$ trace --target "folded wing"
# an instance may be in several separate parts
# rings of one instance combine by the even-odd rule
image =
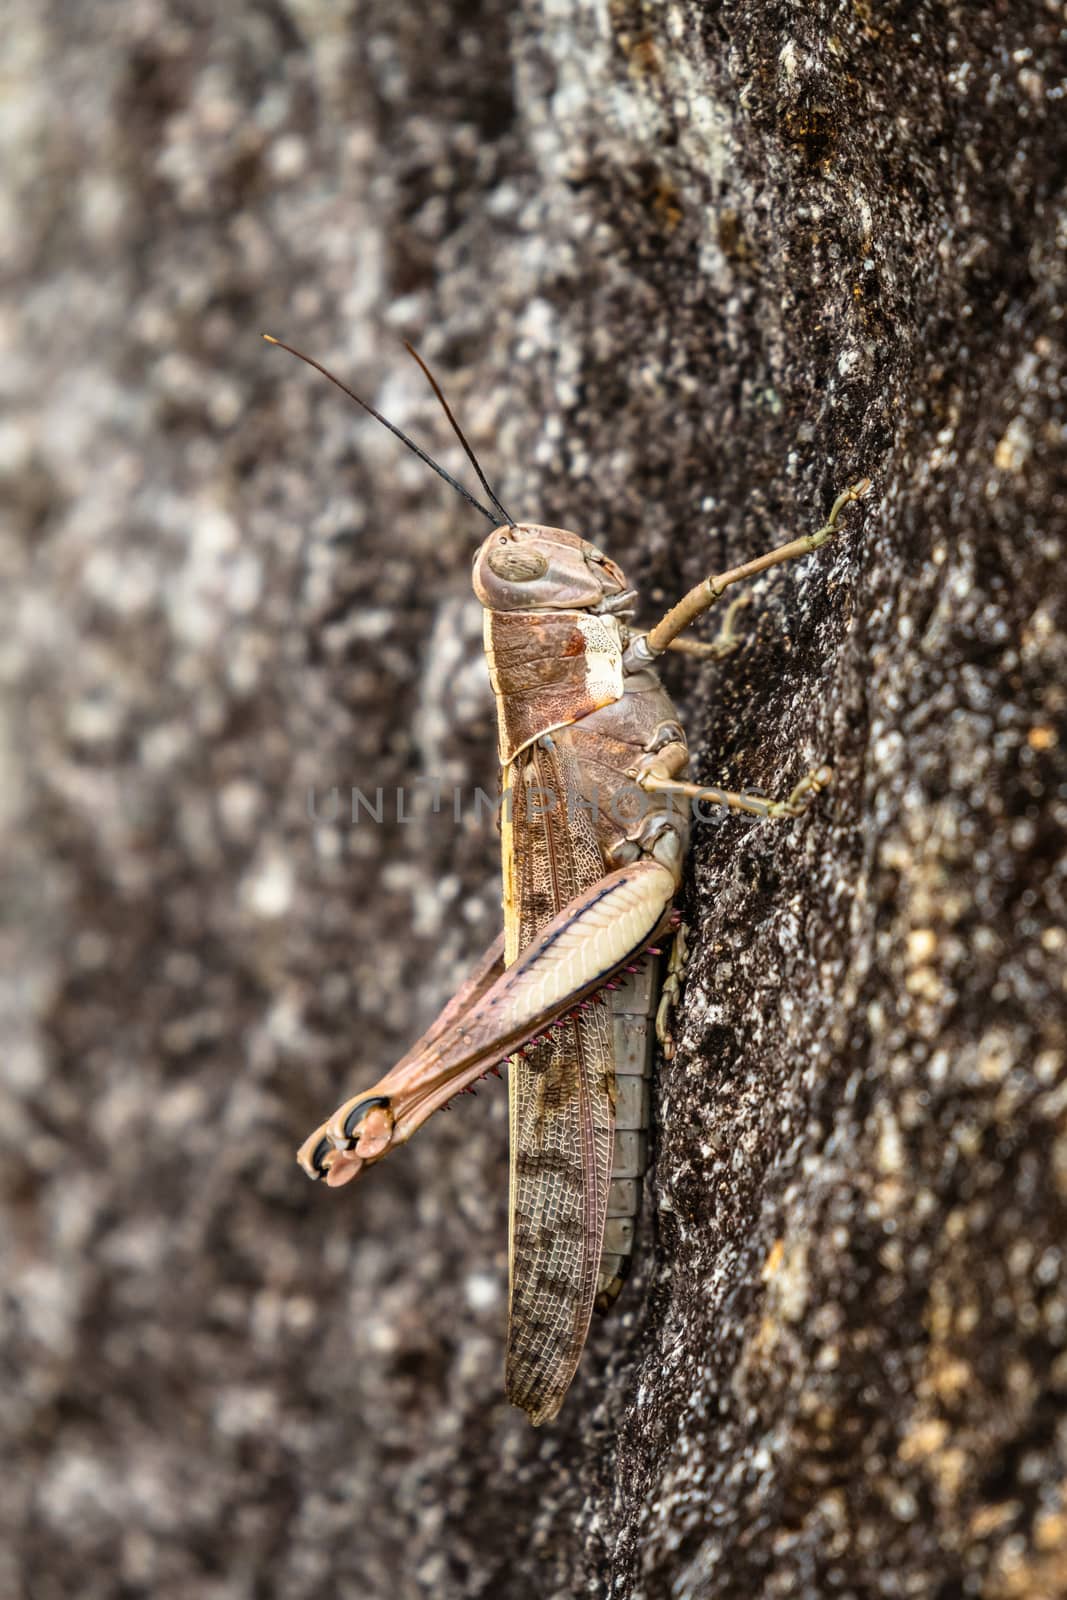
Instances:
[[[595,1298],[613,1152],[615,1077],[612,1029],[606,1009],[592,1004],[512,1059],[509,1076],[511,1158],[509,1248],[510,1291],[506,1365],[506,1393],[537,1424],[556,1416],[580,1360]],[[604,878],[605,867],[588,810],[570,803],[578,793],[577,778],[563,743],[549,740],[526,749],[506,770],[510,824],[504,827],[506,960],[510,963],[569,902]]]

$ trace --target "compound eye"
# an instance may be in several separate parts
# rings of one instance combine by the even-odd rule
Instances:
[[[508,542],[495,547],[489,553],[487,561],[492,573],[507,581],[521,583],[533,581],[544,576],[548,569],[548,562],[542,553],[531,547]]]

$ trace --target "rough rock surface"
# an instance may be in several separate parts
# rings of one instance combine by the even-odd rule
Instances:
[[[1067,1070],[1064,1058],[1064,521],[1067,15],[1053,0],[1000,4],[425,0],[142,0],[123,6],[13,2],[5,24],[3,263],[20,294],[5,309],[0,471],[13,512],[0,536],[0,814],[6,838],[0,905],[4,1258],[0,1592],[58,1597],[610,1597],[893,1596],[1035,1600],[1067,1593]],[[506,504],[602,541],[657,609],[702,575],[816,524],[838,488],[865,472],[876,487],[834,546],[758,585],[743,651],[722,668],[671,667],[705,779],[780,792],[819,759],[835,766],[836,786],[798,827],[729,819],[700,829],[685,900],[697,940],[678,1059],[658,1077],[656,1151],[638,1280],[594,1335],[560,1423],[535,1433],[502,1399],[506,1111],[500,1090],[463,1103],[358,1189],[331,1196],[305,1183],[291,1157],[310,1125],[401,1051],[495,930],[494,840],[470,809],[398,823],[390,794],[419,776],[492,787],[491,723],[467,564],[481,523],[383,432],[256,337],[262,326],[306,344],[459,471],[464,463],[400,341],[412,337],[436,365]],[[353,785],[387,791],[384,825],[309,818],[308,802]]]

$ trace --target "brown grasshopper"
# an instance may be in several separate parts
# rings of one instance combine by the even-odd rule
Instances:
[[[283,345],[329,378],[399,437],[485,516],[493,527],[474,558],[473,586],[484,607],[485,654],[498,710],[504,931],[430,1028],[377,1084],[346,1101],[302,1145],[297,1157],[306,1174],[340,1187],[401,1144],[457,1093],[508,1061],[510,1122],[509,1301],[505,1384],[508,1396],[536,1425],[556,1417],[577,1368],[593,1309],[608,1310],[628,1273],[644,1168],[653,1024],[668,1047],[667,1011],[678,990],[684,946],[678,938],[657,1015],[654,966],[642,960],[677,923],[672,909],[686,857],[691,801],[713,802],[762,818],[796,817],[833,776],[825,766],[807,774],[784,802],[685,782],[689,754],[679,718],[652,665],[668,648],[719,658],[735,647],[733,602],[718,641],[702,645],[678,637],[733,584],[816,549],[832,536],[842,507],[868,492],[866,478],[839,495],[823,528],[699,584],[649,631],[634,627],[636,595],[615,563],[576,532],[513,520],[492,491],[434,378],[414,350],[495,511],[490,511],[383,417],[309,357]]]

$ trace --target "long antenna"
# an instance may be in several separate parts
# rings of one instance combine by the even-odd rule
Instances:
[[[281,348],[318,371],[352,400],[396,436],[409,449],[445,481],[488,520],[492,526],[496,526],[496,517],[476,499],[454,478],[405,434],[372,406],[361,398],[319,362],[288,344],[264,332],[262,337],[268,342]]]
[[[405,348],[417,363],[427,378],[459,441],[474,469],[481,484],[491,503],[509,526],[514,526],[514,521],[502,504],[489,483],[473,450],[458,423],[436,379],[424,360],[409,342],[405,340]]]

